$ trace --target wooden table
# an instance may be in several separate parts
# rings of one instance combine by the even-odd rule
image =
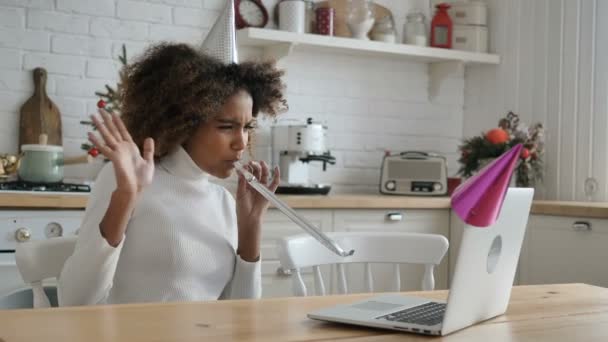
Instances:
[[[581,284],[514,287],[507,314],[441,338],[424,336],[315,321],[306,318],[306,313],[319,308],[339,303],[347,303],[370,295],[356,295],[203,302],[115,305],[52,309],[0,311],[0,341],[6,342],[29,341],[179,341],[358,341],[536,341],[608,341],[608,289]],[[446,291],[416,293],[430,298],[445,299]]]

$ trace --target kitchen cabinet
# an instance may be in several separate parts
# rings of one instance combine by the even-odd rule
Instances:
[[[519,272],[519,281],[520,285],[535,284],[566,283],[585,283],[604,287],[608,287],[608,266],[604,263],[608,256],[608,219],[595,219],[583,217],[563,217],[544,215],[531,215],[529,221],[520,259]]]
[[[406,232],[431,233],[449,236],[449,221],[450,213],[449,209],[326,209],[322,210],[297,210],[325,232],[351,231]],[[303,233],[302,229],[293,223],[276,209],[270,209],[264,221],[262,243],[263,297],[291,296],[292,277],[279,269],[279,262],[276,255],[276,241],[279,237]],[[424,267],[420,265],[401,265],[401,281],[403,290],[420,290]],[[379,265],[372,265],[375,291],[381,292],[389,290],[392,269],[391,265]],[[363,292],[363,265],[351,264],[346,267],[349,289],[350,293]],[[448,282],[448,255],[435,270],[436,289],[446,289]],[[334,267],[321,268],[327,288],[335,293],[337,284]],[[303,276],[308,288],[312,290],[314,281],[310,271]]]
[[[515,283],[526,284],[581,282],[608,287],[608,267],[603,267],[602,262],[608,255],[608,208],[606,203],[534,201]],[[435,271],[436,289],[447,288],[453,271],[463,229],[462,221],[450,211],[449,198],[437,198],[348,194],[346,195],[316,196],[281,196],[284,201],[324,231],[364,231],[368,230],[437,233],[448,237],[450,244],[449,254]],[[42,215],[46,219],[37,224],[32,234],[36,238],[44,238],[45,227],[50,221],[59,223],[69,231],[75,226],[69,222],[79,222],[89,196],[45,194],[0,194],[0,212],[24,213],[28,210],[36,211],[23,216],[30,218]],[[279,269],[279,263],[276,253],[276,240],[280,237],[304,232],[277,209],[271,208],[265,218],[262,236],[262,276],[264,297],[292,296],[291,277]],[[17,272],[12,253],[0,253],[0,293],[24,285]],[[3,216],[11,220],[0,224],[1,241],[12,243],[16,228],[32,224],[13,220],[15,215]],[[420,271],[402,266],[402,284],[404,289],[419,289]],[[363,274],[354,267],[349,273],[351,290],[357,290]],[[381,268],[375,268],[375,287],[381,291],[384,282]],[[328,281],[328,288],[332,290],[331,269],[323,269],[324,278]],[[303,273],[306,284],[312,289],[312,273]],[[581,224],[573,225],[577,221],[590,222],[591,231]],[[73,212],[74,215],[63,214],[62,211]],[[15,247],[4,247],[5,251]]]

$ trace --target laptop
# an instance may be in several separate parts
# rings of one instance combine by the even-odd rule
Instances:
[[[440,302],[420,297],[394,294],[380,295],[362,301],[322,309],[308,314],[309,318],[326,321],[389,329],[429,335],[445,335],[505,313],[509,300],[531,206],[534,190],[530,188],[509,188],[507,192],[497,220],[493,225],[483,228],[465,225],[447,302]]]

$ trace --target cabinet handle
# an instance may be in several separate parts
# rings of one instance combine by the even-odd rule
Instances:
[[[389,221],[402,221],[403,219],[403,214],[398,212],[394,212],[392,213],[388,213],[386,216]]]
[[[285,269],[282,267],[278,267],[276,271],[277,275],[285,277],[288,277],[292,275],[292,271],[289,269]]]
[[[592,230],[592,226],[590,222],[586,221],[575,221],[572,226],[572,229],[576,231],[590,231]]]

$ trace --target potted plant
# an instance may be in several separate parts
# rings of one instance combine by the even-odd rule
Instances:
[[[460,166],[458,174],[466,178],[471,176],[494,159],[498,157],[517,144],[522,143],[523,147],[515,173],[515,185],[519,187],[533,187],[543,180],[544,131],[543,124],[537,123],[530,127],[520,122],[518,115],[510,111],[505,117],[499,120],[498,127],[474,137],[465,139],[459,147],[461,155],[459,160]]]

